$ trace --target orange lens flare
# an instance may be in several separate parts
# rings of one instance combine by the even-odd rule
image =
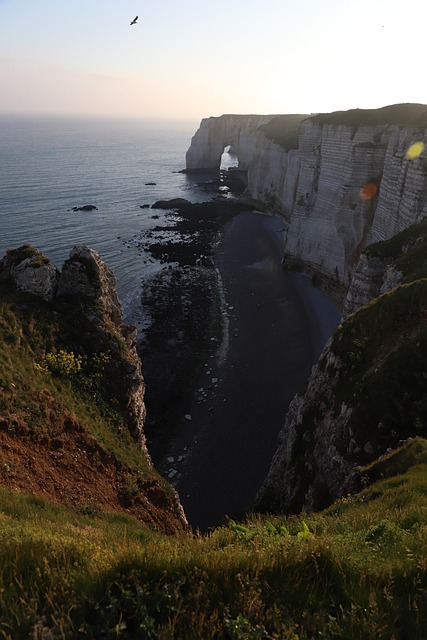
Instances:
[[[360,189],[360,198],[363,200],[370,200],[375,197],[378,191],[378,185],[372,182],[370,182],[366,184]]]

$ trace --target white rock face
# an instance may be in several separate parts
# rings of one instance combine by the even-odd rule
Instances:
[[[17,290],[37,296],[47,301],[52,300],[55,294],[58,275],[56,267],[51,263],[36,267],[32,266],[32,259],[28,258],[12,269],[11,275],[14,280]]]
[[[25,246],[20,249],[10,251],[0,262],[0,280],[11,280],[18,291],[39,297],[47,301],[51,301],[54,297],[57,289],[59,272],[55,266],[42,254],[38,251],[28,246]]]
[[[367,182],[380,179],[385,153],[385,148],[372,145],[378,132],[376,127],[361,127],[355,132],[351,127],[340,125],[321,125],[307,121],[301,125],[301,138],[302,156],[295,199],[290,218],[286,241],[286,256],[302,263],[345,286],[349,286],[352,269],[365,245],[375,211],[375,201],[364,201],[360,199],[360,190]]]
[[[219,169],[222,155],[225,147],[231,146],[239,161],[239,169],[245,171],[249,169],[253,158],[255,145],[254,134],[259,126],[268,122],[274,116],[244,115],[224,115],[220,117],[212,117],[203,119],[198,130],[192,138],[191,145],[186,155],[186,170],[196,170]]]
[[[203,120],[187,154],[187,169],[218,168],[221,154],[226,144],[231,144],[240,161],[239,168],[248,170],[248,192],[254,198],[263,201],[273,210],[282,214],[288,223],[284,242],[285,265],[322,276],[333,288],[336,300],[342,307],[361,253],[368,244],[389,238],[427,216],[427,163],[424,156],[409,161],[405,156],[407,148],[415,141],[427,141],[427,130],[393,125],[353,126],[338,124],[323,124],[310,117],[299,124],[299,140],[298,149],[287,150],[268,139],[257,128],[273,117],[247,116],[223,116]],[[369,182],[375,182],[378,187],[377,195],[369,200],[363,200],[360,194],[361,188]]]
[[[389,238],[411,225],[420,221],[427,215],[427,164],[425,155],[413,160],[407,160],[405,156],[406,151],[411,144],[416,141],[422,141],[427,145],[427,131],[414,128],[403,129],[396,127],[391,127],[384,163],[377,207],[368,239],[368,243],[381,241]]]
[[[371,300],[379,295],[383,285],[386,272],[390,266],[391,260],[385,258],[375,257],[369,257],[365,254],[362,254],[355,269],[349,290],[346,298],[342,315],[344,319]]]
[[[261,132],[256,132],[255,147],[253,160],[248,171],[248,189],[252,198],[265,202],[274,210],[280,213],[289,221],[293,209],[300,171],[301,159],[298,150],[287,151],[264,136]]]

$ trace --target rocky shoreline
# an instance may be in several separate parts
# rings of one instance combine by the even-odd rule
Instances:
[[[239,198],[245,185],[234,176],[222,176],[218,181],[218,191],[223,194],[210,201],[193,204],[183,199],[155,203],[152,208],[171,209],[166,215],[167,221],[146,232],[139,240],[141,248],[155,260],[162,264],[162,268],[143,280],[141,300],[144,323],[138,342],[138,352],[141,358],[147,387],[146,397],[147,415],[145,430],[150,446],[150,453],[156,466],[162,467],[169,453],[171,440],[176,438],[187,421],[193,396],[197,394],[196,383],[200,373],[215,354],[223,338],[223,328],[219,274],[214,263],[214,253],[219,242],[224,225],[242,212],[252,210],[252,206]],[[208,388],[206,394],[200,401],[207,402]]]
[[[283,220],[257,211],[237,196],[197,204],[178,202],[167,216],[167,223],[149,232],[149,236],[141,239],[144,250],[163,263],[163,269],[143,282],[142,305],[151,318],[138,345],[146,384],[147,419],[145,428],[150,454],[156,467],[177,489],[189,521],[194,527],[204,530],[220,522],[225,517],[251,508],[255,495],[267,473],[286,414],[287,407],[294,394],[306,384],[312,366],[319,354],[319,339],[324,344],[338,322],[338,313],[331,301],[321,302],[314,294],[325,297],[311,286],[309,278],[285,272],[281,263],[283,252]]]

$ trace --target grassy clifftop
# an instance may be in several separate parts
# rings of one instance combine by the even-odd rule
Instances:
[[[267,123],[259,127],[259,130],[263,132],[265,136],[277,144],[288,150],[298,148],[298,127],[301,122],[308,117],[307,115],[295,114],[289,115],[280,115],[273,118]]]
[[[407,103],[391,105],[376,109],[354,109],[329,113],[321,113],[314,115],[302,115],[298,114],[286,115],[280,115],[273,118],[266,124],[258,127],[267,137],[287,150],[298,149],[298,128],[300,123],[305,120],[324,125],[343,125],[353,127],[383,125],[393,125],[418,128],[425,128],[427,124],[427,105]]]
[[[152,468],[137,439],[131,435],[125,420],[124,405],[127,401],[123,386],[123,371],[129,366],[127,348],[124,339],[111,323],[95,336],[90,330],[87,318],[77,300],[46,302],[37,297],[17,293],[2,286],[0,303],[0,481],[3,486],[42,497],[55,504],[64,504],[79,510],[103,510],[132,514],[141,521],[167,532],[182,528],[176,513],[176,500],[170,488]]]
[[[425,127],[427,124],[427,105],[423,104],[403,103],[401,104],[389,105],[385,107],[376,109],[353,109],[346,111],[339,111],[330,113],[318,114],[309,118],[313,121],[322,124],[341,124],[349,126],[359,126],[366,125],[370,126],[379,125],[388,125],[411,126]]]
[[[1,487],[0,491],[1,562],[0,585],[0,633],[2,638],[97,638],[274,639],[344,638],[423,639],[426,631],[427,543],[427,443],[416,439],[401,450],[365,470],[366,488],[356,496],[343,499],[322,513],[291,518],[255,517],[239,523],[233,521],[203,537],[164,536],[123,515],[70,510]]]
[[[0,634],[4,640],[82,638],[309,640],[313,638],[406,639],[422,640],[427,633],[427,441],[417,436],[361,470],[363,491],[339,500],[322,512],[289,517],[252,515],[239,522],[232,520],[204,537],[184,531],[172,490],[160,479],[126,427],[121,409],[122,388],[115,385],[111,359],[126,358],[126,346],[112,325],[93,351],[80,342],[89,329],[86,323],[80,324],[77,300],[66,299],[47,302],[0,285]],[[389,335],[414,334],[408,303],[392,316],[389,307],[385,311],[390,325],[375,325],[379,340]],[[365,314],[379,302],[344,323],[337,345],[350,354]],[[349,359],[348,376],[355,376],[354,363],[363,377],[368,353]],[[417,376],[415,367],[406,380],[422,393],[423,376]],[[425,285],[421,281],[401,289],[405,293]],[[361,343],[373,356],[375,344]],[[425,415],[418,410],[420,425]],[[377,319],[384,317],[377,306]]]

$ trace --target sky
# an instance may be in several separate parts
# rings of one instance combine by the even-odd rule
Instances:
[[[162,0],[0,0],[0,112],[162,118],[197,120],[226,113],[257,114],[311,113],[362,108],[376,108],[400,102],[427,102],[427,85],[425,71],[425,26],[427,22],[427,0],[360,0],[353,2],[346,0]],[[139,15],[137,25],[130,26],[130,20]]]

